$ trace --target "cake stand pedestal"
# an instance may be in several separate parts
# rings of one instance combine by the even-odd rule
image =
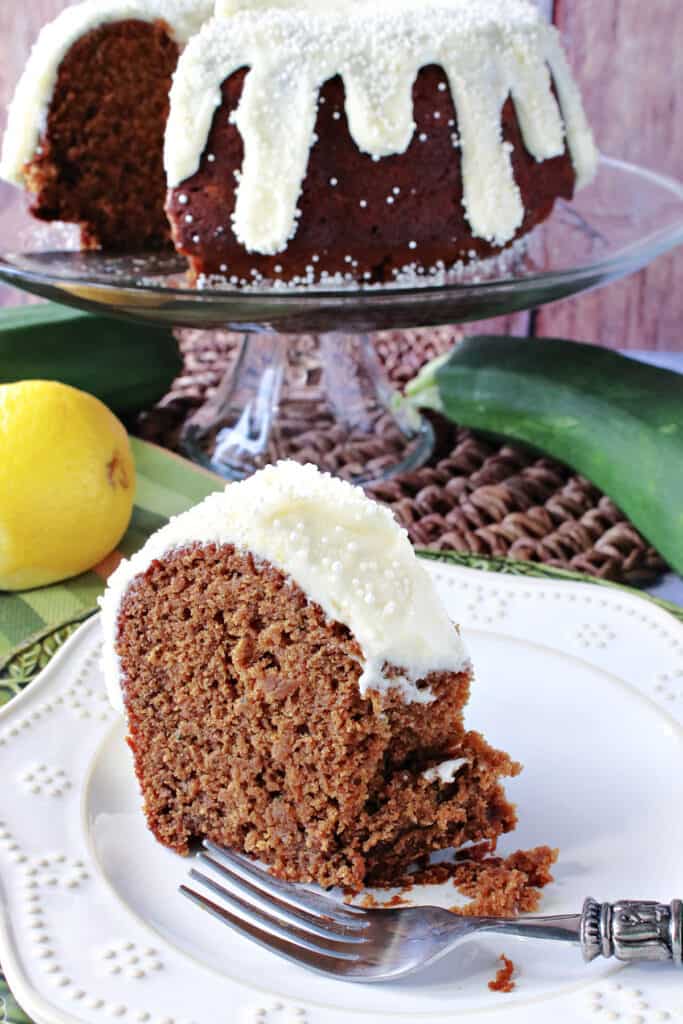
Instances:
[[[683,188],[678,182],[616,160],[602,158],[596,181],[571,203],[559,202],[551,219],[519,246],[491,262],[455,270],[436,278],[423,277],[382,287],[344,288],[333,291],[316,288],[188,288],[183,260],[169,254],[114,256],[89,252],[7,252],[0,260],[0,279],[34,294],[76,307],[164,326],[240,331],[245,336],[236,369],[186,425],[182,445],[193,460],[229,479],[240,479],[283,456],[310,462],[364,484],[421,466],[433,452],[433,428],[389,386],[368,333],[379,330],[466,323],[528,309],[606,284],[643,268],[659,255],[683,243]]]
[[[245,335],[235,370],[224,378],[215,395],[187,422],[182,439],[183,449],[192,459],[232,479],[242,477],[267,464],[288,457],[318,465],[362,484],[419,467],[429,458],[435,442],[431,425],[391,388],[368,334],[329,333],[317,335],[290,335],[263,333]]]

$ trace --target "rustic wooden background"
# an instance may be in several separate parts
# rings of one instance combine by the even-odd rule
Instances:
[[[561,28],[584,93],[589,116],[602,150],[683,179],[683,2],[675,0],[561,0],[538,0]],[[645,272],[593,294],[555,304],[531,314],[496,323],[499,327],[519,332],[570,337],[617,347],[683,351],[683,250],[659,260]],[[69,3],[65,0],[0,0],[0,128],[4,122],[4,111],[31,44],[40,26]],[[17,292],[0,288],[0,304],[21,301]],[[4,201],[0,193],[0,217]]]

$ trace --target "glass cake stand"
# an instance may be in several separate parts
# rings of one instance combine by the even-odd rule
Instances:
[[[683,243],[683,186],[678,182],[621,161],[603,157],[596,181],[571,203],[559,202],[551,219],[520,244],[494,260],[382,286],[301,287],[296,289],[261,285],[245,289],[212,283],[198,290],[187,286],[184,260],[169,254],[115,256],[71,251],[44,251],[45,241],[55,235],[32,226],[26,252],[6,253],[0,260],[0,279],[34,294],[72,306],[164,326],[238,331],[244,338],[235,370],[226,376],[214,396],[187,422],[182,441],[183,449],[195,461],[229,479],[238,479],[283,456],[305,459],[364,484],[418,467],[428,459],[434,446],[433,428],[390,387],[367,332],[464,323],[533,308],[613,281],[642,269],[659,255]]]

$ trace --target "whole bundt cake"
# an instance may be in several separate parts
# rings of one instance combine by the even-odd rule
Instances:
[[[168,209],[177,248],[188,256],[194,275],[228,275],[236,284],[271,279],[300,283],[322,279],[391,280],[402,272],[442,268],[459,260],[492,255],[547,217],[559,196],[569,197],[593,176],[597,153],[556,32],[528,0],[381,0],[375,3],[334,4],[323,13],[310,4],[261,7],[210,21],[184,51],[174,82],[166,141],[166,165],[171,188]]]
[[[549,216],[558,197],[569,198],[593,176],[598,155],[556,31],[529,0],[342,0],[326,6],[307,0],[219,0],[208,22],[209,4],[179,0],[89,0],[64,12],[40,37],[13,104],[2,160],[2,175],[32,191],[36,216],[82,223],[84,244],[109,249],[132,249],[168,243],[170,231],[177,250],[187,256],[193,280],[227,279],[236,286],[267,281],[296,286],[308,283],[386,282],[445,269],[458,262],[495,255]],[[164,216],[163,146],[168,189]]]

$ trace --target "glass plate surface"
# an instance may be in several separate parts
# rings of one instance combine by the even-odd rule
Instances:
[[[55,230],[35,227],[14,231],[12,216],[2,216],[8,235],[0,231],[0,249],[9,250],[9,237],[28,251],[8,252],[0,259],[0,279],[35,294],[64,303],[173,326],[214,327],[283,333],[363,332],[372,330],[467,322],[536,307],[621,278],[642,268],[658,256],[683,242],[683,185],[637,166],[603,156],[595,182],[570,203],[559,201],[553,216],[522,243],[499,258],[439,275],[389,285],[341,288],[331,292],[320,287],[282,288],[264,286],[242,289],[224,284],[197,290],[188,286],[184,260],[172,254],[113,256],[97,252],[45,251],[45,246],[54,245]]]

